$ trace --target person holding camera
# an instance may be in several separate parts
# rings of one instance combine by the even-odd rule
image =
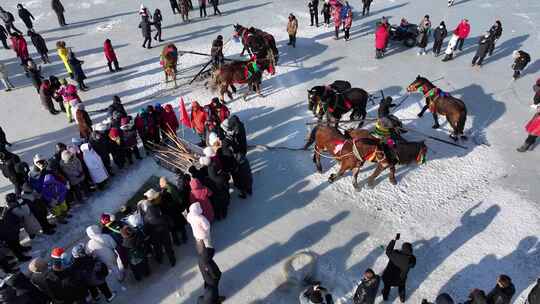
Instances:
[[[383,273],[382,278],[384,286],[382,292],[383,300],[387,302],[391,287],[398,287],[399,296],[401,303],[405,302],[406,294],[406,282],[408,274],[411,268],[414,268],[416,264],[416,259],[413,253],[412,243],[403,243],[401,250],[396,250],[394,249],[396,241],[400,240],[400,234],[398,233],[394,239],[390,241],[386,248],[386,254],[389,259],[388,263]]]
[[[333,299],[331,294],[327,290],[327,289],[321,286],[320,282],[314,282],[311,286],[307,288],[301,293],[299,298],[300,304],[334,304]]]

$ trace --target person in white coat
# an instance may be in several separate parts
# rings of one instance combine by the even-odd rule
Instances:
[[[86,245],[86,252],[98,259],[102,262],[107,265],[108,269],[113,272],[118,281],[122,281],[125,276],[124,267],[115,249],[117,245],[113,238],[106,234],[102,234],[101,229],[97,225],[94,225],[87,227],[86,232],[89,239],[88,243]]]
[[[457,45],[458,39],[459,41],[459,36],[455,34],[453,34],[451,38],[445,51],[445,56],[442,60],[443,62],[448,61],[453,59],[453,54]]]
[[[210,223],[206,217],[202,213],[202,209],[199,202],[194,202],[189,208],[189,212],[186,217],[186,218],[192,229],[194,237],[196,241],[197,253],[202,254],[205,248],[213,248],[211,241],[211,237],[210,233],[211,227]]]
[[[108,174],[103,162],[99,156],[92,148],[89,143],[84,143],[80,148],[83,154],[83,159],[89,171],[92,182],[99,186],[97,187],[102,189],[105,185],[108,178]]]

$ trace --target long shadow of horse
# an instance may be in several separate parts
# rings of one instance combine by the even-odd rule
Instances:
[[[515,250],[505,256],[499,258],[493,254],[486,255],[476,264],[472,264],[468,265],[458,272],[453,275],[440,289],[440,293],[445,292],[450,294],[460,299],[465,299],[469,291],[474,288],[478,288],[488,292],[496,285],[496,277],[501,274],[506,274],[510,276],[516,288],[516,296],[520,295],[522,291],[526,289],[538,277],[537,268],[530,266],[539,264],[540,244],[536,236],[529,236],[522,239]]]
[[[434,237],[428,240],[420,240],[413,243],[414,253],[419,262],[409,275],[408,284],[408,293],[411,295],[415,293],[423,282],[451,255],[468,241],[486,229],[493,221],[501,209],[498,205],[493,205],[481,212],[477,212],[473,215],[474,211],[479,208],[482,203],[478,203],[465,212],[461,218],[461,225],[456,228],[444,238]]]

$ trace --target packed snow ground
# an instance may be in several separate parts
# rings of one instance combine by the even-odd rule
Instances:
[[[328,174],[336,170],[333,162],[324,160],[325,174],[315,174],[310,153],[256,148],[249,153],[255,179],[255,195],[244,202],[234,198],[228,219],[213,226],[217,262],[223,272],[221,290],[230,303],[295,303],[298,290],[278,290],[283,262],[297,251],[309,250],[319,255],[318,276],[341,303],[349,303],[356,284],[367,266],[382,272],[387,260],[382,247],[399,231],[403,240],[413,242],[418,264],[410,274],[408,289],[411,303],[434,298],[439,292],[448,292],[458,301],[463,301],[471,288],[492,289],[497,274],[506,273],[512,277],[517,289],[515,300],[521,302],[540,271],[538,231],[539,161],[538,151],[519,154],[514,150],[525,138],[523,126],[533,113],[529,106],[532,95],[531,89],[540,68],[539,24],[540,6],[539,1],[462,0],[449,10],[444,0],[382,0],[373,2],[371,16],[363,19],[358,12],[361,7],[359,0],[350,1],[356,14],[349,42],[333,40],[331,29],[310,27],[305,1],[245,0],[227,1],[221,8],[225,16],[200,20],[197,12],[192,12],[193,23],[181,24],[180,17],[171,15],[168,1],[143,1],[152,10],[159,5],[164,15],[164,42],[150,51],[142,49],[137,14],[139,3],[127,0],[109,1],[65,1],[68,28],[60,30],[46,0],[19,1],[7,0],[1,5],[15,13],[15,4],[21,2],[37,16],[36,27],[46,39],[52,54],[56,40],[64,39],[84,61],[91,90],[82,94],[89,111],[106,108],[114,94],[119,94],[130,112],[156,102],[177,104],[179,96],[205,103],[214,95],[199,83],[174,90],[164,85],[158,57],[163,45],[173,41],[179,49],[208,52],[211,41],[218,33],[229,39],[234,23],[256,26],[274,34],[279,45],[281,56],[276,75],[263,81],[265,98],[253,97],[247,102],[238,100],[228,105],[245,123],[250,144],[301,147],[308,129],[304,123],[313,120],[306,106],[306,88],[343,78],[369,91],[385,90],[385,95],[404,96],[406,87],[419,73],[435,81],[442,89],[463,98],[469,110],[467,125],[471,139],[464,150],[427,139],[429,150],[427,165],[399,168],[397,187],[389,184],[386,173],[380,176],[376,188],[354,191],[350,175],[331,185],[327,181]],[[2,109],[0,121],[15,151],[29,161],[35,153],[52,154],[56,141],[68,142],[77,135],[76,126],[68,125],[64,116],[52,117],[42,109],[28,79],[24,77],[11,51],[1,50],[0,60],[7,64],[17,90],[0,94]],[[418,57],[415,50],[394,45],[383,60],[373,60],[374,23],[384,15],[394,24],[403,16],[416,23],[427,12],[436,26],[443,18],[451,30],[463,16],[471,19],[472,31],[464,50],[449,64],[429,55]],[[172,269],[162,265],[148,280],[138,284],[127,282],[124,290],[113,284],[120,292],[115,303],[193,303],[202,291],[202,281],[196,265],[196,256],[192,242],[177,249],[178,265]],[[76,212],[70,224],[54,236],[34,240],[34,254],[46,255],[53,244],[67,245],[79,240],[85,227],[96,220],[101,212],[115,210],[151,175],[167,174],[148,159],[120,173],[106,192],[96,195]],[[505,30],[493,56],[488,58],[480,71],[470,69],[470,63],[478,37],[497,19],[501,19]],[[534,58],[524,77],[515,83],[511,81],[511,52],[519,47],[527,50]],[[108,74],[101,46],[106,38],[111,38],[124,72]],[[181,58],[181,82],[188,82],[207,58],[188,55]],[[290,11],[297,15],[300,25],[297,49],[287,48],[286,19]],[[430,115],[405,123],[430,135],[447,138],[448,126],[432,131]],[[402,118],[415,118],[423,102],[417,94],[409,97],[396,114]],[[54,54],[52,64],[43,67],[45,75],[64,73],[63,65]],[[226,45],[225,54],[233,56],[240,52],[241,46],[232,40]],[[1,179],[0,191],[4,194],[12,189],[7,180]],[[362,171],[360,178],[364,181],[372,169],[371,165]],[[103,119],[105,114],[97,113],[91,116],[95,122]],[[421,136],[410,134],[409,139],[420,140]]]

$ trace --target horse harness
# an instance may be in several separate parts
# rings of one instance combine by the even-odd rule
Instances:
[[[435,113],[436,113],[437,110],[436,105],[436,100],[440,97],[446,97],[450,95],[439,88],[437,87],[432,87],[434,88],[428,90],[426,86],[427,85],[422,85],[416,90],[419,92],[423,94],[426,99],[430,112]]]

